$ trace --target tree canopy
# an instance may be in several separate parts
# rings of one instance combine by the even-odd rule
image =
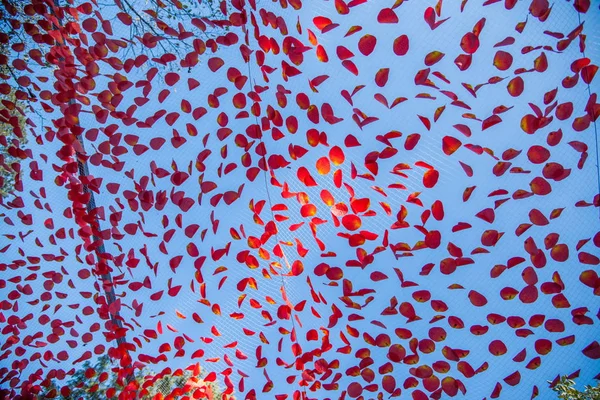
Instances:
[[[193,368],[171,372],[167,370],[158,375],[146,367],[136,371],[135,375],[129,379],[128,385],[136,387],[138,399],[143,400],[184,399],[197,399],[218,400],[222,399],[222,391],[219,387],[218,382],[206,380],[207,374],[198,365]],[[61,400],[117,400],[124,387],[124,382],[119,382],[118,374],[113,371],[114,366],[107,355],[103,355],[94,363],[87,361],[69,377],[66,382],[58,382],[54,379],[40,386],[41,393],[37,397]],[[235,400],[233,395],[228,399]]]
[[[575,381],[565,376],[562,376],[559,382],[553,387],[553,391],[557,393],[559,399],[564,400],[600,400],[600,383],[596,386],[586,385],[583,390],[584,391],[580,391],[574,386],[576,385]]]
[[[9,84],[0,86],[0,197],[5,197],[14,190],[15,184],[19,181],[20,161],[26,157],[23,147],[27,140],[27,114],[30,110],[27,103],[21,100],[17,99],[15,88],[11,88]],[[0,64],[0,78],[5,82],[11,78],[8,66]],[[6,44],[0,43],[0,57],[9,55]]]

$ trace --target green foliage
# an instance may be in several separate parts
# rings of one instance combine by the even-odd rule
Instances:
[[[24,111],[27,104],[17,96],[17,91],[24,93],[21,86],[17,82],[18,78],[9,61],[16,58],[7,43],[0,43],[0,81],[1,85],[0,93],[0,197],[5,197],[13,191],[15,182],[17,165],[21,162],[18,156],[20,146],[26,142],[26,117]],[[21,32],[16,31],[8,21],[10,14],[6,7],[10,7],[24,23],[28,21],[20,8],[14,5],[12,1],[0,2],[0,33],[9,37],[11,43],[18,43],[22,38]]]
[[[566,400],[600,400],[600,386],[594,387],[590,385],[586,385],[583,392],[578,391],[575,387],[575,382],[564,375],[557,384],[553,387],[553,391],[557,392],[559,399]]]
[[[38,399],[51,398],[58,400],[117,400],[123,386],[119,384],[117,375],[114,371],[110,359],[106,354],[97,359],[95,364],[87,361],[65,382],[61,382],[60,386],[55,380],[38,395]],[[186,371],[178,376],[167,374],[157,379],[143,391],[138,391],[140,400],[149,400],[154,399],[160,394],[165,397],[177,389],[183,389],[193,376],[190,371]],[[145,368],[136,372],[133,378],[140,387],[147,381],[151,381],[158,376],[149,369]],[[210,388],[214,400],[222,398],[222,392],[217,382],[205,382],[201,379],[206,375],[202,372],[197,379]],[[71,390],[69,394],[62,393],[60,387],[67,387]],[[180,393],[176,398],[193,392],[193,388],[185,392]],[[228,399],[234,399],[231,395]]]
[[[20,158],[15,157],[15,149],[20,148],[26,141],[25,130],[26,120],[22,110],[25,108],[23,102],[16,99],[13,91],[5,95],[0,93],[0,136],[4,136],[0,140],[0,197],[5,197],[13,190],[16,173],[16,165],[20,163]]]

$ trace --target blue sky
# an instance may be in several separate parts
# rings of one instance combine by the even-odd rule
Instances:
[[[307,342],[306,332],[326,326],[334,303],[345,316],[328,333],[333,349],[322,356],[329,362],[339,359],[340,391],[316,391],[309,398],[337,398],[354,379],[345,375],[347,369],[358,364],[354,352],[361,348],[370,348],[377,383],[380,383],[377,368],[386,361],[386,350],[364,343],[363,331],[375,337],[382,332],[409,349],[409,341],[395,337],[395,328],[411,329],[414,338],[425,339],[431,326],[443,326],[448,334],[434,352],[422,355],[417,366],[444,359],[442,347],[470,349],[466,360],[476,370],[484,361],[489,363],[487,371],[467,379],[454,366],[448,374],[464,382],[468,392],[463,398],[489,398],[496,382],[503,383],[501,398],[520,398],[530,394],[534,384],[540,388],[540,399],[549,397],[546,380],[581,369],[579,382],[591,383],[599,363],[582,355],[580,351],[595,339],[598,302],[591,289],[579,283],[579,273],[598,267],[577,263],[576,243],[597,233],[598,208],[573,206],[579,200],[591,200],[598,190],[593,126],[577,133],[568,122],[556,120],[533,135],[527,135],[519,127],[521,117],[530,112],[528,102],[542,106],[542,96],[571,74],[570,64],[581,56],[576,41],[562,55],[546,51],[549,69],[543,73],[524,73],[525,92],[513,99],[504,88],[517,67],[531,68],[539,50],[520,55],[520,48],[557,43],[544,30],[568,33],[579,24],[571,3],[555,3],[550,19],[544,25],[530,15],[523,35],[513,29],[517,23],[526,20],[528,5],[522,2],[507,12],[501,2],[484,7],[470,1],[461,14],[459,4],[443,4],[442,18],[451,18],[432,32],[423,20],[424,9],[435,4],[406,2],[396,9],[400,23],[390,26],[376,23],[383,2],[368,2],[352,9],[352,13],[340,17],[330,1],[307,4],[299,11],[261,2],[257,5],[285,19],[290,33],[309,46],[307,30],[313,31],[330,58],[328,64],[317,61],[313,49],[305,53],[302,74],[285,81],[281,76],[282,54],[267,54],[265,64],[277,69],[266,83],[253,58],[249,68],[243,63],[238,46],[221,47],[217,55],[226,64],[214,74],[208,68],[209,52],[191,72],[180,70],[181,79],[162,104],[156,97],[166,87],[160,76],[153,80],[150,100],[134,114],[141,121],[159,110],[179,111],[182,98],[191,102],[192,108],[204,106],[209,113],[197,121],[184,113],[171,127],[162,118],[151,129],[120,125],[116,132],[139,136],[139,142],[148,146],[151,138],[164,137],[167,141],[161,149],[136,156],[127,144],[128,153],[117,157],[126,164],[121,173],[101,166],[89,166],[93,175],[121,185],[115,196],[104,188],[95,201],[105,207],[104,229],[109,227],[108,216],[119,208],[117,198],[125,206],[119,228],[142,220],[142,216],[128,207],[123,191],[135,191],[134,181],[150,175],[150,162],[170,172],[174,161],[179,171],[186,171],[191,161],[193,174],[177,189],[197,199],[199,172],[193,166],[198,155],[206,146],[213,154],[205,160],[204,181],[213,181],[219,187],[185,213],[169,201],[163,210],[143,212],[143,230],[158,236],[146,237],[139,230],[123,239],[106,241],[107,252],[127,255],[131,248],[141,263],[131,271],[121,270],[130,281],[142,282],[147,275],[153,285],[131,293],[125,285],[116,289],[117,294],[127,292],[122,302],[145,304],[139,318],[126,307],[121,314],[129,324],[134,317],[139,325],[129,337],[140,337],[161,322],[164,334],[145,344],[140,353],[157,356],[159,346],[184,333],[195,341],[185,345],[186,355],[163,364],[172,368],[188,366],[191,355],[199,347],[206,352],[200,360],[207,368],[219,372],[228,367],[222,357],[227,354],[235,364],[231,378],[238,386],[239,370],[250,376],[245,381],[246,390],[254,387],[259,394],[267,379],[257,367],[256,346],[269,361],[266,371],[275,385],[271,393],[290,394],[299,387],[287,384],[285,378],[297,373],[293,368],[288,370],[275,364],[278,357],[290,364],[294,359],[289,335],[280,335],[296,326],[297,342],[305,353],[320,346],[320,342]],[[50,231],[41,225],[51,215],[56,227],[76,228],[61,212],[69,206],[64,189],[53,184],[58,143],[29,144],[44,173],[44,185],[53,213],[34,208],[32,197],[22,195],[36,225],[19,227],[18,210],[3,210],[18,225],[5,233],[34,232],[20,243],[3,236],[0,247],[12,244],[5,254],[7,260],[20,259],[19,248],[27,255],[58,254],[62,247],[68,254],[63,261],[40,264],[39,276],[44,271],[58,271],[62,265],[70,275],[52,290],[68,294],[54,318],[73,321],[77,315],[82,322],[75,325],[80,334],[98,320],[95,314],[83,317],[80,310],[94,302],[78,294],[82,291],[94,292],[90,279],[81,281],[76,272],[84,266],[76,257],[79,240],[65,239],[54,246],[47,241]],[[370,253],[381,243],[387,228],[390,243],[415,243],[424,238],[412,225],[419,225],[422,209],[405,201],[410,193],[420,192],[419,198],[427,208],[436,200],[444,201],[444,221],[428,220],[426,228],[439,230],[442,235],[442,246],[413,252],[413,256],[396,259],[389,248],[375,256],[375,261],[364,269],[344,267],[346,262],[356,257],[347,240],[336,235],[344,230],[331,224],[331,214],[318,197],[325,188],[339,201],[350,203],[346,187],[336,188],[331,175],[319,176],[314,165],[332,146],[344,147],[346,160],[339,168],[357,198],[369,197],[376,216],[364,217],[362,229],[380,234],[363,247]],[[274,141],[269,131],[262,132],[267,154],[283,154],[292,164],[272,173],[280,183],[287,183],[291,192],[305,192],[318,210],[316,216],[328,222],[317,227],[317,235],[336,256],[323,259],[296,198],[283,198],[280,188],[267,184],[262,171],[252,183],[239,161],[243,152],[235,143],[236,134],[243,134],[255,118],[234,119],[238,111],[230,104],[238,90],[227,80],[227,68],[236,67],[250,80],[242,90],[247,94],[251,84],[269,87],[261,95],[262,117],[269,105],[279,110],[284,119],[292,114],[299,122],[298,132]],[[530,235],[541,248],[547,233],[558,232],[571,251],[568,263],[552,262],[536,270],[540,283],[550,281],[557,271],[565,284],[564,293],[572,308],[557,309],[552,306],[551,296],[542,294],[533,305],[500,298],[501,288],[512,286],[519,290],[525,286],[520,276],[530,260],[490,280],[490,268],[518,255],[528,259],[522,243]],[[246,240],[231,240],[230,228],[260,238],[265,229],[254,222],[248,203],[267,201],[260,217],[266,222],[272,218],[270,206],[285,203],[289,219],[278,224],[277,240],[294,244],[282,248],[290,264],[300,258],[304,264],[304,274],[266,279],[261,270],[270,268],[264,260],[255,270],[235,260],[239,252],[248,249]],[[522,200],[510,200],[497,209],[492,225],[474,216],[481,210],[495,205],[488,193],[505,188],[509,193],[526,188],[543,166],[530,164],[525,153],[532,145],[545,144],[546,133],[561,128],[565,139],[551,150],[551,160],[573,168],[569,178],[552,184],[552,194]],[[435,89],[413,85],[415,73],[424,68],[423,57],[434,49],[447,54],[431,70],[443,72],[450,85],[431,77],[442,89],[454,92],[473,109],[469,111],[484,120],[497,106],[515,107],[501,115],[503,122],[484,131],[477,122],[462,118],[464,111]],[[533,172],[496,177],[491,172],[497,161],[486,153],[479,155],[463,147],[450,156],[441,152],[441,141],[447,135],[493,150],[498,157],[509,147],[524,151],[512,164]],[[344,307],[341,280],[338,287],[313,273],[321,261],[341,268],[356,289],[375,289],[372,301],[360,311]],[[490,313],[527,319],[537,313],[564,321],[565,333],[549,333],[541,325],[526,339],[515,336],[515,330],[506,324],[490,325],[486,319]],[[359,178],[351,180],[351,163],[361,174],[366,172],[363,159],[371,152],[386,147],[374,138],[389,131],[402,131],[402,138],[391,140],[399,152],[391,159],[379,160],[379,173],[374,182]],[[460,72],[452,62],[460,52],[460,38],[482,18],[487,18],[480,35],[480,47],[466,72]],[[345,119],[334,126],[322,121],[315,125],[295,103],[296,93],[307,93],[312,104],[331,103],[336,116]],[[194,259],[185,252],[192,241],[207,259],[201,270],[206,282],[206,299],[220,305],[221,317],[199,302],[198,284],[193,292]],[[305,309],[297,313],[302,325],[285,319],[264,327],[263,309],[276,318],[279,305],[285,304],[281,294],[282,284],[292,305],[306,299]],[[524,367],[535,356],[534,341],[577,335],[573,346],[556,346],[534,371]],[[448,241],[461,248],[475,263],[460,267],[451,275],[441,274],[438,262],[449,256],[446,248]],[[517,238],[515,230],[535,207],[547,216],[554,208],[566,208],[549,226],[534,226]],[[495,44],[512,35],[517,42],[506,48],[515,58],[510,71],[497,71],[492,64]],[[568,90],[560,88],[557,101],[573,103],[576,115],[581,115],[589,96],[583,82]],[[407,323],[405,317],[379,315],[395,296],[399,303],[410,302],[422,320]],[[598,59],[598,41],[592,27],[598,24],[598,8],[590,8],[585,26],[588,48],[586,54],[593,62]],[[487,228],[506,233],[488,254],[469,255]],[[336,46],[344,45],[357,55],[352,59],[361,73],[356,77],[343,68],[336,57]],[[433,299],[444,301],[450,308],[444,313],[436,313],[428,303],[418,303],[411,297],[415,290],[429,290]],[[423,160],[441,173],[435,188],[424,188],[421,179],[424,170],[414,164]],[[213,194],[237,190],[244,183],[243,195],[229,207],[222,201],[214,208],[209,201]],[[256,291],[250,289],[240,311],[236,285],[242,278],[253,277],[259,283]],[[590,157],[581,171],[576,167],[579,156],[566,142],[579,140],[590,147]],[[378,39],[375,51],[367,57],[361,55],[356,46],[359,38],[368,32]],[[312,128],[326,132],[329,146],[308,147],[305,131]],[[588,307],[595,325],[574,325],[570,314],[577,307]],[[393,39],[405,33],[411,41],[408,55],[397,57],[391,51]],[[460,83],[481,84],[493,76],[509,77],[498,84],[481,87],[475,99]],[[389,230],[402,204],[407,208],[411,229]],[[221,142],[217,137],[219,112],[227,113],[232,134]],[[353,108],[380,119],[361,130],[352,119]],[[390,111],[372,98],[380,92],[389,100],[401,96],[410,99]],[[323,34],[313,24],[313,17],[325,15],[340,26]],[[306,187],[296,178],[299,167],[307,167],[319,186]],[[182,227],[197,223],[201,228],[191,240],[175,224],[176,215],[182,213]],[[410,375],[410,365],[396,364],[393,375],[400,387]],[[490,355],[488,345],[492,340],[503,340],[509,351],[500,357]],[[106,344],[99,331],[89,345],[69,350],[70,360],[96,344]],[[217,88],[226,87],[229,92],[219,97],[220,107],[210,108],[206,99]],[[386,87],[378,88],[373,81],[379,68],[391,68]],[[310,151],[297,161],[289,160],[289,145],[303,146]],[[275,95],[279,84],[289,90],[287,107],[278,107]],[[126,110],[143,89],[130,88],[118,109]],[[483,294],[489,303],[475,308],[466,296],[473,290]],[[405,136],[418,132],[422,139],[412,152],[404,149]],[[408,178],[401,178],[388,172],[398,163],[409,164]],[[222,248],[231,241],[229,255],[213,262],[210,249]],[[87,130],[102,127],[90,113],[81,117],[81,123]],[[313,303],[307,277],[329,304]],[[238,168],[220,178],[215,171],[221,164],[238,163]],[[174,188],[169,178],[155,179],[154,192]],[[343,346],[340,332],[350,340],[353,352],[347,356],[334,350]],[[175,148],[170,141],[174,128],[188,141],[181,147]],[[139,251],[146,244],[151,263],[159,263],[156,277]],[[171,227],[177,231],[166,245],[168,256],[159,249],[163,236]],[[40,306],[29,306],[20,300],[20,315],[41,313]],[[470,325],[490,325],[487,335],[475,336],[469,332]],[[458,316],[464,321],[465,330],[448,327],[447,317]],[[307,80],[328,74],[316,93],[310,89]],[[518,370],[522,377],[519,385],[512,387],[502,381]],[[367,85],[353,97],[353,107],[339,93]],[[343,139],[350,133],[363,145],[346,150]],[[394,267],[418,287],[400,287]],[[469,124],[473,134],[467,139],[453,127],[455,124]],[[281,34],[259,23],[261,34],[275,37],[281,46]],[[235,341],[248,360],[236,359],[235,350],[222,347]],[[89,153],[107,138],[101,132],[96,140],[85,142]],[[144,79],[145,69],[135,70],[126,75],[133,82]],[[41,184],[26,177],[26,192],[38,192]],[[452,234],[452,228],[458,222],[469,222],[473,228]],[[184,256],[175,274],[169,268],[169,259]],[[390,278],[375,283],[368,276],[378,270]],[[295,251],[296,238],[309,250],[304,258]],[[167,283],[183,286],[175,297],[169,297]],[[475,175],[467,178],[458,161],[472,166]],[[466,203],[461,200],[466,186],[477,186]],[[67,348],[66,337],[50,348],[56,353]],[[385,201],[392,207],[392,217],[387,217],[378,202]],[[427,277],[419,274],[426,263],[437,264]],[[358,339],[347,335],[347,324],[362,332]],[[187,78],[199,80],[201,86],[189,92]],[[194,124],[199,136],[186,135],[186,123]],[[527,356],[523,363],[512,360],[515,355],[526,348]],[[416,115],[427,116],[433,124],[428,131]],[[447,106],[439,120],[433,123],[433,114],[438,107]],[[346,39],[347,28],[356,25],[364,28]],[[216,233],[212,233],[210,215],[221,221]],[[390,183],[401,182],[407,190],[388,189]],[[28,324],[27,334],[43,329],[33,322]],[[245,319],[235,320],[228,317],[233,312],[244,312]],[[345,320],[353,312],[365,318],[355,322]],[[152,301],[149,296],[164,289],[161,300]],[[414,98],[424,92],[436,97],[435,100]],[[599,255],[591,242],[581,249]],[[97,79],[98,90],[106,87],[108,79]],[[191,314],[197,312],[205,322],[198,325]],[[271,254],[275,242],[273,238],[264,246]],[[291,232],[290,225],[304,221],[305,225]],[[262,332],[271,344],[261,343],[257,333]],[[251,308],[250,299],[259,301],[263,308]],[[371,186],[383,187],[387,197],[377,193]],[[443,314],[446,318],[430,323],[435,314]],[[302,36],[294,28],[298,19],[302,25]],[[257,334],[249,337],[242,333],[246,327]],[[216,326],[221,336],[214,337],[210,327]],[[220,362],[204,364],[205,359],[220,358]],[[252,148],[252,167],[259,161]],[[42,153],[49,157],[48,164],[38,159]],[[215,275],[212,272],[224,265],[226,271]],[[257,42],[251,38],[250,49],[257,50]],[[378,319],[387,330],[369,322]],[[35,243],[36,236],[45,245],[40,249]],[[217,288],[223,276],[228,276],[221,289]],[[123,172],[135,170],[134,180]],[[202,141],[205,134],[211,133],[205,147]],[[218,154],[227,145],[227,157]],[[79,309],[71,310],[68,305],[78,303]],[[285,261],[275,258],[287,272]],[[209,229],[203,241],[199,232]],[[66,286],[70,277],[76,289]],[[103,64],[102,73],[113,73]],[[363,304],[367,296],[353,300]],[[281,353],[277,341],[284,338]],[[26,275],[20,270],[6,274]],[[455,283],[465,288],[449,289]]]

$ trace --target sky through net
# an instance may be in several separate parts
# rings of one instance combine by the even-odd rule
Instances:
[[[109,398],[338,399],[553,398],[551,388],[564,374],[590,385],[600,378],[600,276],[600,184],[596,120],[599,116],[597,64],[600,53],[600,7],[591,0],[390,1],[386,0],[233,0],[229,1],[127,0],[0,0],[2,9],[0,177],[0,394],[12,399],[76,397],[67,382],[77,374],[99,382],[94,390]],[[108,375],[93,371],[98,360],[109,364]],[[164,376],[177,376],[179,384],[155,383]]]

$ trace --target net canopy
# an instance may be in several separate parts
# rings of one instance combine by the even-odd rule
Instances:
[[[599,114],[597,64],[600,57],[600,8],[591,0],[445,0],[226,0],[0,0],[1,152],[0,249],[0,394],[10,398],[105,398],[338,399],[553,398],[552,388],[564,374],[591,385],[600,372],[600,225],[597,121]],[[93,383],[84,396],[69,381],[80,374]],[[158,390],[156,382],[166,376],[180,377],[181,383]],[[93,367],[100,360],[108,360],[108,375]]]

